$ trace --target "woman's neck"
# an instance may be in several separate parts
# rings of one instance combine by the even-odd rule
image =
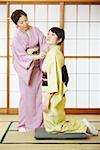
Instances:
[[[52,45],[49,45],[49,49],[51,49],[55,47],[56,46],[58,45],[56,44]]]
[[[18,29],[23,32],[27,32],[30,28],[30,27],[29,25],[27,30],[24,30],[20,28]]]

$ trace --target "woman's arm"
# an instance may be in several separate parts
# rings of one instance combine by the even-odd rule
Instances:
[[[38,36],[39,42],[40,53],[43,52],[47,52],[48,51],[48,47],[46,39],[46,37],[36,26],[35,28]]]
[[[29,56],[30,54],[32,58],[35,62],[35,60],[44,59],[46,55],[46,52],[40,52],[40,54],[38,54],[39,47],[34,47],[36,48],[30,48],[26,50],[26,51]]]
[[[24,38],[23,40],[19,35],[15,35],[14,39],[13,40],[12,49],[14,57],[14,62],[18,63],[19,65],[26,69],[28,69],[32,63],[33,61],[32,57],[25,52],[27,51],[25,51],[27,47],[27,44]]]

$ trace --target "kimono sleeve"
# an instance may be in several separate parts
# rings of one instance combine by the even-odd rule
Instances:
[[[47,44],[45,35],[36,27],[35,27],[38,35],[39,41],[40,52],[45,51],[47,51]]]
[[[12,50],[14,57],[15,60],[16,58],[16,62],[25,69],[29,69],[29,68],[33,61],[31,56],[27,54],[25,50],[26,50],[27,47],[25,42],[24,39],[20,38],[19,36],[15,36],[13,40]]]
[[[52,63],[51,63],[49,68],[48,69],[47,75],[48,81],[48,91],[49,93],[53,93],[58,92],[58,83],[57,79],[58,81],[57,72],[57,66],[56,59],[55,56]]]
[[[51,104],[52,108],[57,107],[57,106],[62,100],[63,95],[62,86],[63,85],[62,82],[62,78],[61,65],[61,61],[60,63],[58,56],[57,58],[57,53],[55,56],[55,62],[54,60],[50,67],[50,71],[48,75],[48,87],[49,87],[48,91],[51,93],[55,92],[53,93],[55,93],[52,97],[50,101],[51,101]]]

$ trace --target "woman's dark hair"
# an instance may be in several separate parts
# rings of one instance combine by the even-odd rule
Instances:
[[[57,35],[58,39],[62,39],[61,42],[58,43],[59,46],[64,40],[65,38],[65,33],[63,29],[57,27],[53,27],[50,29],[48,30],[51,31]]]
[[[20,17],[23,15],[27,17],[27,14],[22,10],[16,10],[12,13],[11,17],[12,21],[17,25],[17,23]]]

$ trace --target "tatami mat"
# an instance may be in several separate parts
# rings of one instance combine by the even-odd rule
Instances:
[[[17,131],[18,122],[17,121],[15,122],[16,121],[12,122],[11,126],[10,126],[9,130],[13,130]]]
[[[1,144],[0,145],[0,150],[18,150],[16,149],[23,150],[21,149],[27,150],[27,149],[31,150],[35,149],[36,150],[52,150],[50,149],[57,150],[62,150],[66,149],[75,150],[100,150],[100,115],[74,115],[74,118],[83,118],[83,117],[88,119],[91,123],[95,125],[95,126],[99,131],[99,136],[95,136],[91,137],[88,139],[84,139],[78,140],[80,139],[74,140],[67,140],[69,139],[63,140],[36,140],[34,137],[34,133],[19,133],[17,130],[18,116],[4,116],[4,118],[0,116],[0,140],[2,140]],[[73,117],[73,115],[69,115],[69,117]]]
[[[90,121],[100,121],[100,115],[66,115],[70,118],[86,118]],[[18,121],[18,115],[0,115],[0,121]]]
[[[23,150],[82,150],[80,145],[76,144],[70,145],[72,144],[66,144],[68,145],[64,144],[58,144],[60,145],[56,144],[51,145],[45,144],[22,144],[24,145],[20,144],[4,144],[6,145],[2,144],[4,145],[0,145],[0,150],[20,150],[18,149]]]
[[[13,121],[11,122],[15,121],[18,121],[18,115],[0,115],[0,121]]]
[[[71,117],[74,118],[86,118],[90,121],[100,121],[100,115],[67,115],[70,119]],[[18,121],[18,115],[0,115],[0,121]]]
[[[100,150],[100,144],[81,144],[81,146],[82,150]]]
[[[49,145],[47,144],[3,144],[1,145],[0,146],[0,150],[100,150],[100,144],[72,144],[74,145],[70,144],[58,144],[60,145],[56,144]]]
[[[19,122],[16,121],[12,122],[12,123],[4,139],[3,143],[45,143],[45,141],[43,140],[36,140],[34,137],[34,133],[19,133],[17,130],[17,123]],[[100,143],[100,135],[98,136],[90,137],[89,139],[77,140],[46,140],[46,143],[77,143],[75,144],[80,143],[98,143],[96,144]],[[92,125],[93,123],[97,129],[100,130],[100,122],[98,121],[91,121]]]
[[[33,136],[34,138],[34,134],[32,133],[23,133],[16,131],[8,131],[8,132],[3,142],[4,143],[33,143],[34,139]]]
[[[1,142],[4,135],[8,128],[10,124],[10,122],[0,122],[0,142]]]
[[[100,133],[99,136],[95,136],[88,138],[90,139],[85,139],[77,140],[79,139],[75,140],[76,139],[72,140],[67,139],[69,140],[36,140],[34,137],[34,133],[20,133],[16,131],[8,131],[6,136],[3,142],[4,143],[70,143],[68,144],[73,143],[74,145],[74,143],[78,144],[81,143],[79,144],[86,143],[95,143],[100,144]]]

